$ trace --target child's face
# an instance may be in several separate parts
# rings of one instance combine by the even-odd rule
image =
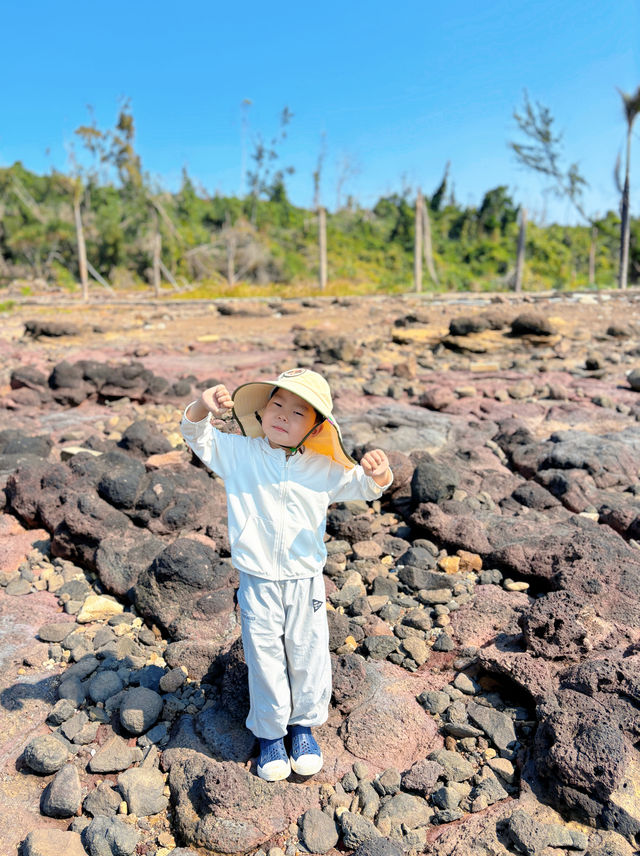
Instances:
[[[277,389],[273,397],[269,400],[262,413],[262,428],[266,437],[272,448],[287,447],[296,447],[313,427],[316,421],[316,415],[313,408],[297,395],[287,390]]]

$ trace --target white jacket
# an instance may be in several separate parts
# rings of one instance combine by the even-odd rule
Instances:
[[[183,414],[181,430],[186,443],[207,466],[224,480],[227,497],[229,537],[233,564],[238,570],[272,580],[296,579],[314,576],[322,572],[327,555],[323,540],[328,505],[335,502],[362,499],[371,501],[379,497],[394,479],[382,488],[358,466],[348,470],[326,456],[305,450],[286,458],[284,450],[272,448],[266,439],[223,433],[213,427],[208,416],[194,423],[186,417],[190,403]]]

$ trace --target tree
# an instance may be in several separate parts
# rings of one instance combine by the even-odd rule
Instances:
[[[251,222],[255,225],[258,198],[265,196],[271,199],[275,196],[284,192],[284,185],[285,175],[291,175],[295,171],[292,166],[276,168],[276,162],[279,158],[279,148],[287,136],[287,128],[294,115],[286,105],[280,114],[279,125],[279,131],[271,140],[269,144],[265,143],[261,134],[257,135],[251,156],[255,167],[246,174],[252,202],[251,209]]]
[[[630,168],[631,140],[633,124],[640,110],[640,85],[634,94],[628,94],[620,91],[627,126],[625,168],[625,180],[622,188],[621,211],[620,242],[619,289],[626,289],[627,285],[629,258],[630,225],[629,218],[630,194]]]
[[[355,157],[348,153],[343,153],[337,165],[336,192],[336,212],[341,209],[342,199],[342,194],[344,187],[348,181],[360,173],[360,168]]]
[[[591,245],[589,253],[589,280],[591,284],[595,279],[595,262],[596,242],[598,234],[595,218],[588,214],[584,208],[583,193],[588,184],[581,174],[577,162],[567,166],[563,164],[563,135],[554,130],[554,118],[548,108],[539,102],[532,103],[525,89],[523,110],[516,110],[513,115],[520,130],[529,142],[508,142],[510,147],[521,165],[546,177],[550,183],[547,188],[557,197],[568,199],[582,219],[591,226]]]

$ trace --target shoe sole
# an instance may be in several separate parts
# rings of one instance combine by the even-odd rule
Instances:
[[[259,764],[257,767],[257,772],[259,777],[266,781],[272,782],[286,779],[291,773],[291,766],[289,762],[279,761],[273,761],[268,763],[262,768]]]
[[[323,758],[322,754],[318,755],[314,754],[305,754],[296,759],[292,757],[290,761],[292,770],[299,775],[306,776],[313,775],[320,771],[323,765]]]

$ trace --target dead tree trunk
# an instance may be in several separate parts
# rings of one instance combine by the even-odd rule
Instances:
[[[522,292],[522,284],[524,268],[525,256],[526,226],[526,220],[527,218],[526,209],[521,208],[520,226],[517,249],[516,271],[515,278],[515,292]]]
[[[82,298],[85,303],[88,302],[89,297],[88,288],[88,273],[86,247],[80,205],[80,193],[79,191],[74,194],[74,215],[77,241],[78,257],[78,263],[82,292]]]
[[[433,283],[438,285],[439,283],[433,260],[432,240],[430,219],[428,210],[428,206],[424,203],[424,198],[420,195],[422,205],[421,210],[423,226],[424,252],[424,258],[428,273]]]
[[[153,238],[153,281],[154,293],[156,297],[160,296],[161,273],[160,271],[161,251],[162,241],[160,232],[157,229]]]
[[[423,199],[421,190],[418,190],[416,199],[415,210],[415,227],[414,250],[414,290],[421,293],[422,287],[422,261],[423,251],[422,247],[423,229]]]
[[[321,291],[325,290],[327,286],[328,271],[327,258],[326,223],[326,212],[324,207],[318,206],[318,233],[319,255],[319,287]]]
[[[592,226],[589,254],[589,262],[588,279],[589,285],[595,285],[596,251],[598,232],[598,227]]]

